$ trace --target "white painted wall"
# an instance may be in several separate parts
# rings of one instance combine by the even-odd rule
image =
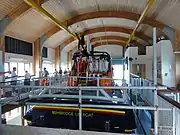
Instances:
[[[5,53],[5,62],[24,62],[33,63],[34,60],[32,59],[34,59],[33,56],[24,55],[11,53]],[[55,61],[55,49],[49,48],[48,49],[48,58],[43,58],[44,61],[48,61],[54,63]]]
[[[67,69],[67,63],[68,65],[67,60],[67,52],[64,48],[61,52],[61,58],[60,56],[61,62],[61,68],[64,72],[65,69]]]
[[[33,63],[34,61],[34,60],[33,56],[24,55],[11,53],[5,53],[5,62],[18,62],[29,63]],[[43,58],[43,65],[44,63],[48,64],[46,63],[50,64],[54,64],[55,62],[55,49],[49,48],[48,49],[48,58]],[[55,70],[53,69],[52,69],[53,71]]]
[[[171,42],[168,40],[162,40],[157,43],[157,57],[160,57],[162,62],[161,66],[162,72],[161,70],[162,78],[162,84],[170,87],[174,87],[175,85],[175,57],[173,51]],[[147,79],[152,80],[153,80],[152,66],[153,58],[153,47],[151,46],[147,47],[146,48],[146,55],[138,55],[138,48],[136,47],[132,47],[128,48],[125,54],[125,56],[128,56],[133,58],[133,62],[132,60],[131,64],[146,64],[146,73]],[[130,70],[131,72],[131,69]]]
[[[171,87],[175,87],[176,85],[175,70],[175,54],[174,56],[172,45],[170,41],[168,40],[163,40],[165,41],[161,41],[159,44],[163,47],[161,47],[161,56],[162,66],[161,64],[162,70],[162,83],[167,86]]]
[[[104,45],[106,46],[101,46],[95,47],[94,51],[95,50],[96,51],[101,51],[108,52],[111,56],[111,57],[115,58],[119,58],[122,57],[122,47],[117,45]]]
[[[24,62],[33,63],[33,56],[24,55],[11,53],[5,53],[5,62]]]
[[[148,46],[147,48],[146,46],[146,55],[138,55],[138,47],[129,47],[127,50],[129,51],[128,56],[133,58],[133,62],[132,60],[131,64],[145,64],[146,66],[146,78],[150,80],[152,80],[153,79],[152,74],[153,74],[152,71],[153,54],[153,48],[152,46]],[[160,46],[157,42],[157,57],[160,57],[161,55],[161,44]]]

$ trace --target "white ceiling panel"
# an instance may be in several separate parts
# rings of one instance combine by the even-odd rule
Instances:
[[[180,5],[180,1],[178,0],[171,0],[171,1],[169,0],[168,3],[164,9],[163,7],[163,9],[156,18],[157,20],[162,22],[169,26],[177,29],[180,30],[180,15],[177,13],[179,13]]]
[[[106,11],[104,10],[111,11],[128,11],[137,13],[141,13],[145,7],[147,1],[145,0],[50,0],[44,4],[43,5],[44,8],[59,20],[64,21],[64,20],[77,15],[89,12],[100,11]]]
[[[135,27],[137,23],[135,21],[127,20],[129,19],[113,18],[99,18],[97,19],[91,19],[84,21],[76,23],[69,27],[70,28],[72,32],[81,32],[87,29],[98,27],[113,26],[125,27],[132,28],[132,29],[135,28]]]
[[[61,30],[61,31],[58,32],[52,36],[47,39],[49,40],[45,40],[47,41],[43,44],[47,47],[49,47],[54,48],[58,46],[59,44],[60,46],[60,43],[68,37],[69,37],[69,34],[66,32]]]
[[[22,15],[13,21],[7,28],[5,32],[5,34],[22,39],[26,41],[33,42],[38,38],[42,36],[43,34],[49,30],[54,26],[51,22],[51,21],[46,19],[39,13],[34,9],[31,9],[27,11]]]
[[[78,41],[76,41],[78,40],[74,41],[71,43],[67,45],[63,48],[63,50],[68,52],[73,49],[78,45]]]

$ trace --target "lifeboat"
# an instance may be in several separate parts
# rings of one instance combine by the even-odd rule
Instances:
[[[28,126],[44,127],[53,128],[58,128],[78,130],[79,128],[79,108],[76,106],[80,103],[78,98],[62,98],[58,97],[54,98],[52,97],[35,98],[27,100],[27,102],[36,103],[36,105],[31,107],[26,113],[24,117],[28,124]],[[106,86],[104,87],[112,86],[113,82],[112,81],[112,70],[111,59],[110,55],[106,52],[100,52],[91,50],[90,54],[83,50],[79,50],[75,52],[72,58],[73,64],[70,72],[67,84],[69,86]],[[95,108],[91,107],[82,107],[82,129],[89,131],[109,132],[116,133],[133,133],[136,128],[135,119],[134,115],[133,110],[129,109],[119,109],[98,107]],[[82,99],[82,104],[91,105],[96,105],[107,106],[105,105],[120,106],[118,105],[128,106],[128,104],[106,100],[98,99],[91,98],[92,93],[88,93],[89,99]],[[66,104],[72,106],[53,106],[53,104]],[[105,89],[105,92],[110,93],[113,91],[110,89]],[[79,96],[78,94],[74,92],[67,94]],[[51,106],[46,105],[46,106],[41,105],[44,103],[50,103]]]

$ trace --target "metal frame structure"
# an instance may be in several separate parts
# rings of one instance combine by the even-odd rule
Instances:
[[[131,90],[150,91],[160,89],[164,90],[167,87],[148,86],[141,87],[137,86],[133,86],[121,87],[118,86],[114,87],[104,87],[98,86],[100,87],[84,86],[79,87],[75,86],[70,87],[60,86],[10,86],[12,88],[29,88],[39,90],[34,96],[34,92],[30,92],[30,98],[37,98],[50,97],[69,98],[75,98],[79,99],[79,103],[75,105],[65,104],[59,104],[39,103],[33,103],[27,102],[26,105],[34,105],[53,106],[61,106],[78,107],[79,109],[79,130],[82,130],[82,108],[85,107],[93,107],[91,108],[97,107],[102,108],[106,108],[129,109],[147,110],[156,111],[172,111],[172,109],[170,108],[161,108],[155,105],[153,106],[112,106],[96,105],[92,105],[82,104],[82,99],[96,99],[112,101],[112,102],[117,101],[123,102],[124,100],[118,98],[114,98],[110,97],[107,93],[105,93],[104,89],[123,90],[127,90],[131,89]],[[86,91],[88,90],[94,91],[98,91],[104,96],[100,96],[100,94],[98,94],[95,96],[90,96],[82,95],[82,91]],[[79,91],[78,94],[79,95],[70,95],[66,94],[67,90],[72,90],[70,89],[74,90],[75,89]],[[62,92],[64,93],[59,95],[54,93],[53,91],[54,89],[56,93],[58,89],[58,91],[64,91]],[[154,126],[157,130],[158,128],[158,123],[154,123]],[[9,86],[0,86],[2,88],[8,88]],[[154,96],[158,96],[157,95],[154,91]],[[47,94],[43,94],[47,92],[49,93]],[[99,79],[99,76],[98,78],[95,79]],[[48,91],[51,90],[51,92]],[[1,109],[1,105],[0,107]]]
[[[8,99],[0,99],[0,114],[2,114],[2,105],[7,104],[11,104],[12,101],[17,101],[20,99],[27,98],[28,96],[31,98],[55,97],[64,98],[75,98],[79,100],[79,104],[66,104],[44,103],[34,103],[28,102],[24,104],[28,105],[32,105],[55,106],[62,106],[75,107],[79,108],[79,130],[82,130],[82,107],[101,108],[111,108],[122,109],[145,110],[150,110],[154,112],[154,134],[157,135],[163,130],[172,129],[172,135],[179,135],[180,131],[177,129],[180,124],[180,110],[171,104],[161,99],[157,94],[157,90],[164,90],[168,87],[161,86],[157,86],[157,69],[156,40],[156,27],[153,30],[153,39],[154,61],[154,83],[148,81],[144,79],[136,77],[131,79],[131,86],[113,86],[111,87],[107,86],[103,87],[99,85],[100,79],[118,80],[110,78],[88,77],[83,77],[71,76],[71,79],[83,78],[86,79],[97,79],[97,86],[75,86],[69,87],[62,85],[62,82],[66,82],[68,78],[67,76],[56,78],[49,78],[50,84],[49,86],[21,86],[23,85],[14,86],[0,85],[0,88],[4,89],[9,88],[30,88],[31,91],[21,94],[16,97],[12,97]],[[114,102],[115,101],[123,102],[123,100],[118,98],[113,98],[108,95],[103,89],[123,90],[128,92],[130,90],[134,92],[136,96],[136,104],[132,106],[118,106],[106,105],[108,106],[100,105],[94,105],[82,104],[82,99],[97,99],[110,101]],[[163,116],[159,114],[161,110],[164,117],[169,114],[172,118],[171,125],[166,125],[162,124],[162,120],[158,118]],[[143,105],[138,106],[138,101],[137,99],[139,95],[144,101],[148,100],[149,106],[141,106]],[[94,96],[83,95],[83,91],[88,91],[86,90],[96,91],[96,95]],[[78,90],[78,95],[68,95],[68,90]],[[57,86],[54,80],[59,79]],[[62,94],[56,94],[56,92],[62,92]],[[39,78],[40,81],[45,78]],[[44,93],[48,92],[48,94]],[[1,116],[0,121],[1,123]],[[176,117],[174,117],[177,116],[177,120]]]
[[[30,105],[57,106],[64,106],[75,107],[79,108],[79,130],[82,130],[82,109],[83,107],[87,107],[110,108],[124,109],[143,110],[150,110],[158,113],[161,111],[168,112],[172,112],[173,123],[172,127],[173,135],[177,135],[175,133],[177,126],[177,122],[175,116],[178,112],[176,108],[175,110],[174,107],[159,106],[159,104],[154,104],[153,100],[150,100],[152,106],[141,106],[143,105],[137,106],[112,106],[96,105],[92,105],[82,104],[82,99],[100,99],[110,101],[118,101],[123,102],[123,99],[113,98],[106,94],[104,90],[105,89],[122,90],[127,91],[132,90],[138,92],[143,96],[143,94],[148,94],[149,98],[150,96],[151,95],[147,93],[151,93],[152,96],[153,94],[155,99],[156,97],[159,103],[159,98],[157,94],[157,90],[163,90],[167,89],[167,87],[161,86],[154,86],[150,84],[152,83],[144,79],[135,77],[131,79],[135,82],[131,82],[131,86],[123,87],[119,86],[113,87],[102,87],[98,85],[98,87],[93,86],[83,86],[77,87],[79,86],[74,86],[70,87],[57,85],[53,86],[21,86],[23,85],[15,86],[8,86],[4,85],[0,86],[0,87],[5,89],[8,88],[32,88],[30,89],[32,90],[27,93],[20,94],[20,96],[18,97],[13,97],[8,100],[1,99],[0,102],[1,105],[5,104],[14,104],[13,100],[14,101],[18,101],[18,99],[22,99],[24,97],[28,97],[30,94],[30,98],[50,97],[69,98],[74,98],[79,99],[79,103],[77,104],[66,104],[38,103],[33,103],[27,102],[26,105]],[[154,120],[157,122],[154,122],[154,130],[155,128],[157,133],[158,133],[163,129],[168,127],[169,126],[165,126],[159,125],[159,121],[155,119],[159,119],[158,117],[154,115]],[[87,90],[95,91],[99,91],[99,94],[92,96],[83,95],[82,92]],[[74,90],[78,91],[78,95],[68,95],[68,91],[71,91]],[[64,94],[56,94],[54,93],[61,91]],[[62,77],[61,79],[67,80],[68,77]],[[101,79],[98,77],[90,77],[96,79]],[[0,107],[0,114],[1,112],[1,106]],[[107,79],[111,79],[109,78],[104,78]],[[48,92],[48,94],[44,93]]]

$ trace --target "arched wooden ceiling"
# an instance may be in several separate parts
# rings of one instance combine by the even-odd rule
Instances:
[[[91,19],[98,18],[122,18],[135,21],[139,21],[138,20],[140,16],[140,14],[133,13],[129,12],[115,11],[102,11],[98,12],[92,12],[79,15],[71,18],[63,22],[67,27],[74,24],[78,22],[80,22]],[[160,28],[158,29],[162,29],[167,26],[166,25],[151,18],[145,18],[143,22],[143,24],[146,24],[150,26]],[[47,34],[49,36],[50,36],[60,30],[61,29],[56,26],[50,30]]]
[[[122,47],[122,56],[124,56],[124,52],[125,54],[124,50],[126,46],[126,43],[125,43],[121,41],[102,41],[104,42],[99,42],[92,44],[92,46],[96,47],[103,46],[109,45],[107,46],[112,45],[117,45]]]
[[[13,10],[18,8],[18,6],[24,1],[20,0],[1,0],[0,3],[0,20],[1,20],[7,16],[8,14],[12,13]]]
[[[96,28],[88,29],[83,32],[85,35],[91,34],[99,32],[109,32],[107,31],[114,32],[119,32],[129,34],[131,34],[133,30],[134,29],[122,27],[110,26],[105,27],[107,26],[104,27],[100,27]],[[152,38],[146,35],[141,32],[136,32],[136,35],[135,36],[147,42],[150,40],[152,40]]]
[[[100,11],[96,12],[93,12],[87,13],[73,17],[64,22],[67,26],[69,26],[78,22],[79,22],[91,19],[100,18],[122,18],[135,21],[138,21],[139,17],[140,19],[140,14],[132,13],[132,12],[116,11]],[[156,27],[160,29],[162,29],[167,26],[166,25],[153,19],[154,18],[145,18],[142,23],[142,24],[146,24],[152,27]]]
[[[82,33],[86,36],[87,35],[88,35],[100,32],[109,32],[107,31],[114,32],[121,32],[130,34],[132,31],[132,29],[120,27],[116,27],[111,26],[107,27],[101,27],[90,29],[88,29]],[[74,41],[76,40],[74,38],[70,36],[71,37],[69,37],[63,41],[60,45],[64,45],[65,46],[69,44]],[[141,32],[137,32],[136,36],[139,38],[144,39],[142,40],[147,39],[147,40],[151,39],[151,38],[147,36],[142,34]],[[134,44],[135,42],[132,41],[130,44]],[[81,32],[80,36],[82,34]]]
[[[79,0],[80,4],[78,3],[79,7],[73,6],[71,6],[72,5],[77,3],[75,1],[69,2],[71,1],[63,1],[60,3],[56,1],[52,0],[38,0],[43,6],[47,11],[51,13],[61,21],[67,26],[69,26],[75,23],[80,22],[91,19],[100,18],[125,18],[125,19],[137,21],[144,6],[146,2],[140,3],[137,1],[127,2],[127,0],[120,1],[116,3],[118,1],[114,0],[110,2],[107,0],[104,1],[98,0],[97,4],[95,4],[97,7],[98,3],[100,7],[100,11],[93,10],[89,10],[89,8],[86,8],[86,6],[89,6],[95,3],[92,3],[92,1],[85,2],[88,4],[85,4],[83,0]],[[157,1],[157,3],[149,14],[147,18],[144,19],[143,23],[154,27],[159,27],[157,28],[162,29],[168,25],[163,24],[164,21],[166,24],[170,24],[165,22],[169,20],[163,21],[163,19],[159,19],[158,20],[162,21],[160,22],[157,21],[152,17],[156,16],[154,14],[162,10],[162,13],[165,13],[164,7],[160,8],[162,4],[163,3],[167,3],[162,5],[165,7],[169,6],[169,4],[174,5],[169,8],[168,9],[172,11],[172,7],[178,7],[179,3],[174,1],[170,2],[169,1],[163,2]],[[23,2],[21,2],[18,7],[14,8],[12,12],[8,13],[8,17],[11,18],[12,22],[15,20],[19,19],[19,17],[23,14],[27,15],[26,14],[26,10],[27,12],[30,8]],[[60,30],[58,27],[54,26],[53,29],[49,28],[49,31],[45,34],[49,37],[56,33]],[[62,9],[64,13],[69,15],[69,16],[67,20],[58,18],[59,15],[60,17],[61,11]],[[115,10],[113,7],[118,5],[119,6],[118,10],[124,9],[121,11],[108,11],[112,9]],[[113,4],[115,5],[110,8],[103,8],[103,4],[104,4],[108,7]],[[83,12],[79,12],[82,8],[80,7],[84,7],[88,10],[83,10]],[[127,7],[122,8],[121,6],[123,5],[126,4],[124,5],[131,8],[125,8]],[[39,33],[35,31],[31,33],[28,35],[32,34]],[[72,12],[74,8],[78,11],[78,12]],[[35,36],[37,38],[44,34],[41,32],[41,35]],[[70,6],[69,8],[66,3],[71,4]],[[147,41],[148,41],[147,38],[142,38]],[[144,33],[141,32],[139,36],[140,36]],[[19,28],[21,28],[21,24],[19,24]],[[44,30],[44,27],[42,27],[42,31]],[[162,14],[159,18],[162,18]],[[168,17],[172,18],[172,15]],[[13,1],[11,0],[6,0],[7,1]],[[52,3],[54,2],[54,6],[52,6],[53,4]],[[71,8],[73,9],[69,10],[67,10]],[[51,12],[51,11],[55,11],[56,12]],[[17,0],[17,4],[19,0]],[[61,5],[62,3],[62,7],[60,7]],[[2,0],[4,1],[5,4],[5,0]],[[56,4],[56,9],[55,7]],[[31,19],[33,18],[28,18]]]
[[[123,42],[119,41],[102,41],[104,42],[100,42],[92,44],[95,48],[96,47],[104,45],[118,45],[124,47],[127,45]]]
[[[50,21],[45,18],[33,9],[22,0],[16,0],[18,1],[16,2],[21,1],[21,3],[4,17],[1,21],[5,24],[4,27],[4,34],[10,36],[23,40],[30,42],[34,42],[37,38],[41,36],[50,29],[54,26]],[[50,0],[37,0],[39,3],[41,5],[45,3]],[[10,0],[6,0],[8,1]],[[35,25],[36,24],[38,25]],[[27,32],[24,32],[25,31]]]
[[[91,43],[95,42],[104,41],[104,40],[107,41],[115,40],[116,41],[120,41],[126,43],[127,43],[128,39],[129,38],[118,36],[102,36],[98,37],[95,37],[90,40]],[[134,40],[132,40],[131,43],[136,46],[144,46],[142,44]]]
[[[71,18],[63,22],[67,27],[79,22],[81,22],[87,20],[98,18],[122,18],[130,20],[137,21],[139,16],[141,16],[138,14],[129,12],[115,11],[103,11],[99,12],[92,12],[79,15]],[[145,18],[145,21],[144,19],[143,23],[153,27],[154,26],[155,28],[155,26],[160,29],[162,29],[167,25],[165,25],[162,23],[156,21],[151,18]],[[136,35],[138,37],[147,42],[148,42],[152,39],[141,32],[137,32]],[[49,37],[50,37],[56,33],[61,29],[56,26],[50,30],[45,34]],[[123,28],[122,26],[122,29],[117,29],[120,30],[115,32],[121,32],[129,34],[131,34],[133,30],[132,28]],[[110,30],[103,29],[105,28],[100,28],[99,32],[103,32],[108,31]],[[111,31],[115,31],[112,26],[112,28],[109,27],[108,29],[112,29],[111,30]],[[114,27],[115,29],[117,28],[115,27]]]
[[[1,0],[0,11],[0,13],[1,11],[0,16],[4,16],[2,17],[0,17],[0,21],[1,19],[2,21],[6,19],[6,18],[10,19],[10,23],[9,24],[8,23],[6,27],[8,27],[8,25],[10,25],[14,20],[18,18],[23,14],[32,8],[23,1],[21,0]],[[48,1],[46,0],[38,0],[40,5]],[[7,15],[6,13],[3,14],[1,13],[6,11]],[[11,11],[9,12],[7,12],[7,11]]]

